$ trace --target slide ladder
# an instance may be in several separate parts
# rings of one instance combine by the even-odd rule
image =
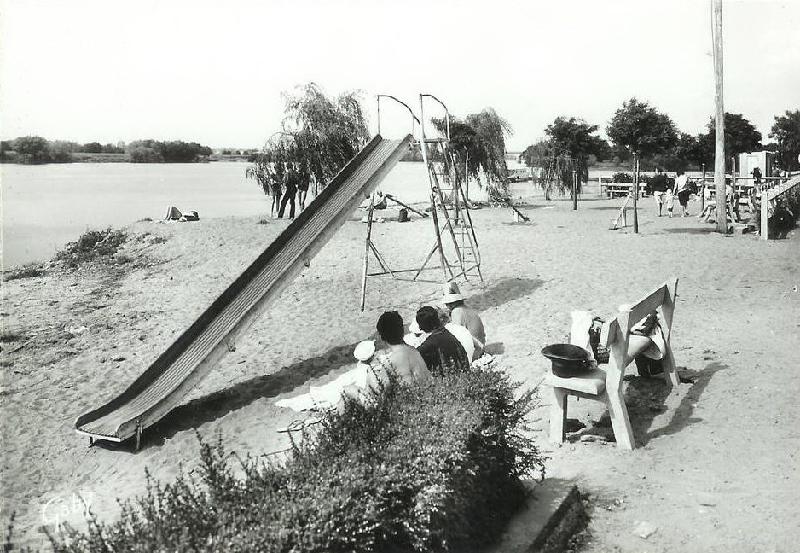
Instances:
[[[75,424],[77,432],[89,436],[91,441],[98,439],[119,442],[135,436],[137,450],[142,430],[154,424],[180,403],[196,384],[218,365],[225,354],[233,349],[236,341],[294,279],[362,202],[378,185],[407,150],[412,140],[410,135],[401,140],[389,140],[377,135],[338,173],[321,193],[191,325],[124,392],[106,404],[78,417]]]
[[[449,280],[453,280],[463,276],[467,281],[471,275],[483,280],[480,268],[480,254],[467,202],[462,189],[454,172],[455,162],[449,150],[449,139],[426,139],[422,145],[423,156],[427,165],[432,195],[432,211],[440,213],[443,219],[438,230],[439,237],[446,232],[452,240],[454,257],[449,257],[442,251],[441,255]]]

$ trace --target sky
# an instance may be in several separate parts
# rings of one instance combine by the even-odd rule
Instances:
[[[119,142],[145,138],[194,141],[214,147],[259,147],[280,127],[284,107],[282,94],[312,80],[330,94],[361,90],[373,134],[376,130],[375,94],[393,94],[419,110],[419,93],[436,94],[456,117],[493,107],[515,130],[507,140],[508,150],[517,151],[543,137],[545,128],[557,116],[581,117],[603,130],[624,100],[636,96],[671,116],[680,130],[694,134],[703,130],[714,110],[710,0],[565,1],[431,0],[359,1],[263,0],[259,1],[149,0],[0,0],[0,136],[7,139],[28,134],[80,142]],[[800,0],[723,0],[725,110],[744,114],[766,137],[775,116],[800,107]],[[382,104],[382,135],[399,136],[410,131],[409,117],[401,108]],[[425,104],[426,115],[441,115],[434,104]]]

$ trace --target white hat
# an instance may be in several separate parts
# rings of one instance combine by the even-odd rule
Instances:
[[[444,284],[444,294],[442,299],[442,303],[446,304],[461,301],[464,299],[460,292],[460,290],[457,283],[453,281]]]
[[[414,334],[416,335],[423,334],[423,332],[419,326],[416,320],[416,318],[414,318],[410,324],[409,327],[409,331]]]
[[[366,340],[358,343],[355,349],[353,354],[356,359],[363,362],[369,361],[375,353],[375,342],[372,340]]]

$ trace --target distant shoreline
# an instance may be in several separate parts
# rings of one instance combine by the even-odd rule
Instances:
[[[203,159],[186,162],[132,162],[130,158],[129,154],[106,154],[74,153],[72,159],[68,161],[51,161],[32,163],[25,163],[10,159],[6,159],[0,160],[0,164],[27,166],[58,165],[66,165],[74,163],[126,163],[146,165],[183,164],[188,165],[200,163],[219,162],[249,163],[247,156],[213,154]]]

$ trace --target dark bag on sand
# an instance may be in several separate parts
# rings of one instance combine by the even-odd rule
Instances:
[[[656,360],[640,355],[635,358],[635,362],[638,374],[644,377],[652,377],[658,375],[663,374],[663,359]]]
[[[600,317],[595,317],[589,330],[589,342],[593,352],[594,357],[598,364],[605,364],[609,362],[609,353],[608,349],[599,345],[601,332],[604,321]]]
[[[398,217],[397,221],[401,223],[409,221],[408,210],[404,208],[399,210]]]

